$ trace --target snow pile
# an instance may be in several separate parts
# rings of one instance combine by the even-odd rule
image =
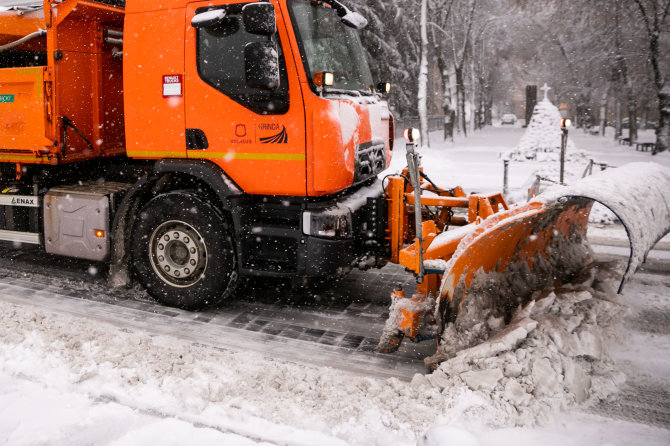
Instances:
[[[613,393],[624,380],[623,375],[614,371],[607,354],[604,340],[624,315],[624,308],[614,301],[615,294],[611,286],[613,273],[602,265],[594,265],[575,283],[536,295],[529,303],[516,309],[509,323],[505,324],[502,317],[489,316],[473,326],[471,332],[488,339],[471,347],[459,351],[450,359],[440,364],[436,371],[427,376],[416,375],[412,383],[416,388],[438,388],[447,398],[447,406],[460,409],[463,418],[471,417],[490,426],[525,425],[548,421],[552,413],[574,404],[595,402]],[[447,335],[456,333],[448,330]]]
[[[132,333],[86,319],[41,313],[2,303],[0,307],[0,362],[3,370],[49,386],[58,383],[68,391],[82,393],[96,399],[116,401],[139,410],[198,420],[206,425],[259,440],[301,436],[307,430],[310,440],[332,435],[352,444],[404,444],[415,439],[434,423],[455,420],[493,426],[531,425],[547,419],[552,411],[609,393],[617,377],[609,373],[602,332],[614,322],[621,309],[611,299],[601,271],[577,286],[562,288],[516,311],[510,324],[504,325],[502,319],[488,318],[483,321],[493,335],[485,342],[462,351],[429,376],[417,375],[411,383],[352,376],[340,372],[269,360],[258,355],[216,351],[177,340]],[[321,444],[339,444],[332,439],[321,439]]]
[[[516,161],[534,160],[539,161],[556,161],[560,159],[561,143],[561,133],[560,124],[561,116],[559,110],[546,98],[535,106],[532,117],[525,133],[514,150],[506,153],[503,157]],[[566,162],[574,162],[583,161],[586,156],[584,152],[577,151],[572,141],[568,138],[566,149]]]
[[[418,396],[409,383],[393,379],[383,380],[350,375],[339,370],[311,367],[269,359],[257,354],[219,351],[172,338],[133,332],[83,318],[53,314],[0,302],[0,370],[61,391],[83,395],[98,401],[113,401],[142,412],[174,417],[225,432],[241,435],[256,441],[269,441],[273,443],[310,446],[317,444],[324,446],[352,444],[365,445],[406,445],[431,426],[444,410],[444,399],[436,388]],[[58,444],[58,437],[50,437]]]
[[[528,426],[548,419],[554,410],[609,394],[619,377],[610,373],[603,344],[604,330],[614,322],[621,309],[611,301],[601,272],[591,275],[592,282],[558,290],[517,311],[509,325],[489,318],[485,323],[496,330],[486,342],[462,351],[429,376],[416,375],[412,383],[349,375],[341,371],[275,361],[256,354],[220,351],[171,338],[133,332],[83,318],[53,314],[0,302],[0,369],[5,373],[23,377],[43,386],[101,401],[113,401],[142,412],[175,417],[224,432],[246,436],[254,440],[299,445],[412,445],[431,426],[448,422],[474,426]]]
[[[658,241],[670,232],[670,173],[666,167],[658,164],[650,163],[631,163],[618,168],[599,172],[570,186],[557,186],[548,190],[535,199],[546,204],[555,203],[565,197],[585,197],[603,204],[616,214],[626,229],[630,240],[631,253],[627,269],[622,280],[622,285],[630,279],[644,261],[648,253]]]

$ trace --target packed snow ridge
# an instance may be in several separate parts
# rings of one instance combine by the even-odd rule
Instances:
[[[416,375],[411,384],[418,388],[438,388],[446,398],[447,407],[458,409],[463,417],[470,417],[491,426],[527,425],[547,421],[552,414],[571,405],[596,402],[614,392],[625,377],[614,371],[608,358],[604,340],[616,326],[625,313],[624,308],[617,303],[611,280],[614,275],[607,266],[592,264],[578,282],[538,294],[527,304],[516,309],[509,323],[505,324],[503,318],[491,316],[471,327],[471,333],[491,333],[486,341],[457,352],[452,358],[442,363],[434,373],[426,376]],[[445,335],[457,335],[448,329]]]
[[[570,186],[556,186],[549,189],[535,199],[546,204],[554,203],[565,197],[586,197],[604,205],[617,216],[626,229],[630,243],[631,255],[621,283],[621,287],[629,280],[645,260],[649,252],[660,239],[670,232],[670,202],[666,193],[670,188],[670,173],[666,167],[655,163],[648,162],[644,163],[630,163],[621,167],[604,171],[583,179]]]

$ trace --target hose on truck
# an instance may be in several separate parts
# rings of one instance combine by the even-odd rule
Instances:
[[[24,43],[39,37],[43,37],[47,34],[46,30],[39,30],[23,37],[13,42],[7,43],[9,44],[0,45],[0,51],[8,50],[19,46]]]

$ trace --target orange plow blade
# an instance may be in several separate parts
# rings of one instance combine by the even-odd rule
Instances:
[[[456,251],[446,265],[437,301],[436,316],[438,332],[441,336],[438,356],[449,357],[453,346],[448,337],[475,326],[484,317],[507,317],[514,308],[529,301],[536,292],[572,281],[594,258],[586,237],[589,213],[594,202],[600,202],[611,210],[619,218],[629,237],[631,249],[627,267],[620,284],[619,291],[632,276],[658,240],[670,231],[670,172],[661,166],[651,163],[636,163],[607,171],[580,181],[571,186],[554,187],[527,204],[490,216],[461,241]]]

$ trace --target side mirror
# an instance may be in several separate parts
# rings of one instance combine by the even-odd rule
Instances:
[[[242,10],[242,17],[245,30],[251,34],[270,36],[274,35],[276,31],[276,20],[274,6],[270,3],[264,2],[246,4]]]
[[[360,14],[361,13],[354,12],[347,10],[346,14],[341,17],[341,21],[346,25],[352,28],[360,30],[365,28],[368,23],[367,19]]]
[[[196,14],[191,21],[191,25],[195,28],[208,28],[216,26],[222,22],[226,15],[225,10],[221,9],[216,9]]]
[[[273,90],[277,88],[280,82],[278,53],[275,43],[270,41],[265,41],[261,42],[252,42],[247,44],[244,49],[244,59],[246,84],[250,88],[262,90]]]

